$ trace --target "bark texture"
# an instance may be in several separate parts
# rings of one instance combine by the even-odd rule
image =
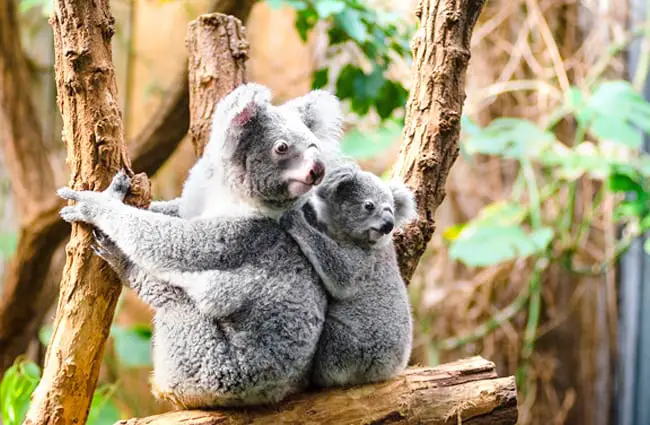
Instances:
[[[48,159],[46,146],[43,139],[41,125],[36,109],[29,95],[31,87],[27,62],[21,45],[17,17],[17,7],[14,0],[7,0],[0,3],[0,139],[3,143],[4,162],[9,172],[13,198],[20,218],[18,247],[5,272],[2,296],[0,300],[0,376],[25,349],[36,330],[30,318],[39,315],[35,295],[41,291],[53,252],[69,233],[69,226],[60,220],[57,213],[60,205],[55,194],[54,172]]]
[[[190,55],[189,66],[190,135],[196,156],[200,157],[209,138],[213,113],[219,100],[245,81],[245,64],[248,57],[249,46],[245,36],[245,30],[240,20],[234,17],[217,13],[203,15],[189,24],[186,40],[186,44]]]
[[[54,12],[51,22],[53,28],[55,49],[55,71],[59,106],[63,119],[63,137],[68,153],[67,160],[71,173],[70,186],[77,190],[103,190],[108,184],[112,176],[122,167],[132,174],[124,142],[122,122],[117,100],[117,93],[110,42],[114,32],[114,20],[110,14],[108,0],[87,1],[83,0],[57,0],[54,4]],[[67,254],[53,334],[45,360],[43,377],[32,397],[32,402],[25,424],[81,424],[85,422],[101,364],[103,351],[121,286],[113,271],[89,249],[92,237],[88,226],[76,224],[72,226],[71,239],[66,248]],[[144,206],[150,201],[147,176],[139,175],[134,178],[136,185],[129,199],[133,205]]]
[[[486,0],[420,0],[416,12],[420,24],[412,42],[414,61],[413,65],[414,79],[407,104],[402,146],[394,174],[401,177],[405,183],[415,191],[419,217],[404,230],[395,234],[395,241],[401,273],[407,283],[410,279],[435,230],[435,211],[445,198],[445,182],[450,169],[459,154],[459,144],[460,122],[465,95],[465,80],[467,67],[470,57],[470,41],[473,29]]]
[[[144,172],[151,177],[174,151],[185,136],[190,126],[189,99],[190,95],[188,86],[189,72],[187,66],[183,66],[183,70],[179,73],[172,86],[170,93],[154,114],[150,122],[138,135],[131,144],[131,149],[133,161],[133,169],[139,172]],[[233,16],[245,23],[255,2],[251,0],[238,1],[234,0],[216,0],[211,5],[210,12],[217,12]]]
[[[334,424],[340,425],[365,424],[412,424],[449,425],[453,424],[480,425],[511,425],[517,422],[517,400],[514,377],[498,378],[493,363],[479,357],[474,357],[432,368],[410,369],[403,375],[391,381],[378,384],[299,395],[275,408],[230,411],[226,413],[214,411],[181,411],[144,418],[136,418],[119,422],[118,425],[218,425]]]

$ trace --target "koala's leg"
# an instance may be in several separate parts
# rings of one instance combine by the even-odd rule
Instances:
[[[236,262],[240,253],[253,243],[249,226],[255,226],[250,220],[186,220],[135,208],[123,204],[116,199],[103,193],[88,191],[74,191],[67,188],[59,189],[59,195],[65,199],[77,201],[75,205],[63,207],[60,214],[65,220],[71,222],[80,221],[94,225],[110,238],[131,261],[149,272],[170,272],[177,271],[186,272],[225,268]]]
[[[325,234],[316,229],[308,223],[304,216],[299,210],[295,209],[284,214],[279,223],[294,239],[319,275],[330,295],[336,299],[342,300],[353,296],[358,288],[358,277],[373,269],[373,257],[361,249],[352,245],[343,247],[339,245]]]
[[[107,262],[113,268],[125,285],[134,290],[140,299],[151,306],[157,309],[173,303],[187,303],[190,301],[188,297],[181,288],[173,286],[167,283],[154,278],[137,265],[133,264],[119,248],[107,237],[95,229],[93,233],[95,240],[92,246],[93,251]]]

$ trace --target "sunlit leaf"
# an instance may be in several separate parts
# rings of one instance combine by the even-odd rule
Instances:
[[[346,133],[341,142],[341,148],[343,153],[358,160],[370,158],[374,157],[384,152],[398,140],[402,131],[402,126],[395,123],[388,123],[373,132],[364,132],[357,130],[352,130]]]
[[[338,0],[317,0],[314,4],[320,18],[324,19],[341,12],[345,9],[346,5],[344,1]]]
[[[537,157],[545,150],[552,145],[555,139],[552,133],[541,129],[533,123],[526,120],[514,118],[500,118],[495,120],[477,134],[469,138],[465,145],[465,147],[469,153],[476,153],[502,156],[512,158]]]
[[[87,425],[113,425],[121,419],[119,410],[116,406],[110,399],[111,391],[111,387],[104,387],[96,390],[93,396],[89,413],[88,414]]]
[[[0,383],[0,416],[4,425],[21,425],[28,409],[31,395],[38,384],[40,380],[40,369],[35,363],[18,360],[11,367],[6,370]]]
[[[143,331],[143,326],[135,326],[131,328],[125,328],[117,326],[111,327],[111,333],[114,339],[116,353],[119,361],[126,367],[146,367],[151,366],[151,330]]]
[[[528,233],[518,225],[486,225],[466,227],[452,243],[449,253],[450,257],[472,267],[488,266],[520,258],[525,258],[545,250],[553,238],[553,229],[545,227]]]

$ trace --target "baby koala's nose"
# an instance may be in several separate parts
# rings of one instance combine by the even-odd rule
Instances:
[[[325,166],[322,162],[318,160],[314,160],[311,167],[309,171],[309,177],[308,179],[310,184],[317,185],[322,181],[325,174]]]
[[[381,227],[379,229],[381,233],[386,234],[390,233],[393,229],[394,228],[394,224],[393,220],[392,220],[388,219],[390,220],[385,220]]]

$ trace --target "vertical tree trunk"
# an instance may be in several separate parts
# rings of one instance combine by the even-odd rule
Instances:
[[[87,1],[83,0],[56,0],[51,21],[54,33],[55,51],[55,68],[59,107],[63,118],[63,136],[68,152],[67,161],[71,171],[70,186],[77,190],[101,190],[107,186],[113,174],[123,167],[130,171],[130,162],[126,154],[121,116],[119,109],[110,42],[114,31],[114,20],[110,14],[108,0]],[[121,287],[117,277],[103,261],[93,255],[89,247],[92,240],[89,226],[76,224],[72,228],[71,240],[66,248],[67,257],[52,338],[46,357],[43,378],[33,395],[32,404],[26,419],[26,424],[81,424],[85,422],[98,375],[104,347]],[[140,192],[142,204],[148,202],[148,189],[146,177],[138,176],[134,193]]]
[[[18,248],[10,262],[4,278],[3,295],[0,301],[0,376],[19,354],[23,353],[35,330],[31,323],[31,318],[38,315],[36,302],[27,302],[36,298],[43,285],[52,254],[67,234],[69,226],[59,218],[57,212],[60,204],[55,194],[54,173],[47,156],[45,144],[42,138],[41,123],[30,95],[30,83],[27,65],[20,41],[15,0],[0,1],[0,138],[3,142],[4,161],[9,171],[13,198],[21,218]]]
[[[465,98],[465,77],[470,54],[470,41],[473,29],[486,0],[460,0],[456,1],[430,0],[420,0],[416,12],[420,24],[412,42],[414,58],[413,69],[414,81],[406,108],[405,128],[403,134],[403,143],[394,173],[402,177],[405,183],[415,190],[419,217],[402,232],[395,233],[395,241],[401,273],[405,281],[409,281],[435,230],[434,214],[445,197],[445,182],[450,169],[458,155],[458,143],[462,108]]]
[[[186,40],[186,44],[190,54],[189,63],[189,94],[190,116],[190,135],[196,156],[200,157],[209,138],[212,121],[212,116],[219,100],[245,81],[245,63],[248,58],[248,43],[245,37],[245,31],[240,20],[234,17],[216,13],[203,15],[189,24]]]

